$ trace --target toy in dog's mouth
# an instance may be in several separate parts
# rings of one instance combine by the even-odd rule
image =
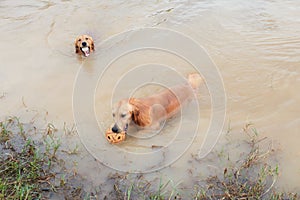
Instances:
[[[90,48],[88,47],[81,47],[80,49],[84,56],[87,57],[90,55]]]
[[[106,138],[108,141],[109,142],[113,144],[119,143],[125,140],[126,138],[126,131],[123,131],[116,133],[111,130],[111,128],[109,128],[106,132]]]

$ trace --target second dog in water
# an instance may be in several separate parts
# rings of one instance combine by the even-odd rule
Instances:
[[[91,36],[87,35],[81,35],[76,38],[74,43],[75,47],[75,53],[82,56],[87,57],[95,50],[93,38]]]

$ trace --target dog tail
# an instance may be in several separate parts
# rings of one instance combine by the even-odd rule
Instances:
[[[203,80],[199,74],[197,73],[192,73],[188,75],[188,81],[191,87],[196,90],[197,89],[198,89],[203,82]]]

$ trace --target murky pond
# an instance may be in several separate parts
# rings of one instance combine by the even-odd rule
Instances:
[[[223,128],[224,134],[229,126],[237,140],[240,139],[240,131],[246,123],[253,123],[261,134],[280,144],[279,162],[281,171],[279,185],[287,189],[300,189],[300,149],[298,139],[300,132],[300,67],[300,1],[274,1],[268,0],[246,1],[231,0],[227,1],[157,1],[153,2],[137,1],[88,1],[11,1],[1,0],[0,5],[1,16],[0,29],[1,44],[0,102],[1,118],[11,115],[19,116],[24,120],[46,120],[62,126],[64,122],[74,124],[78,113],[74,111],[74,101],[73,96],[79,80],[88,85],[79,85],[82,90],[81,118],[77,123],[80,137],[91,154],[78,161],[78,171],[95,184],[102,184],[107,174],[115,171],[105,165],[117,168],[100,159],[112,160],[114,164],[125,165],[128,171],[134,164],[136,168],[143,168],[145,162],[137,157],[129,157],[126,164],[126,154],[121,158],[103,154],[112,148],[118,152],[127,152],[137,155],[159,152],[158,147],[168,145],[171,140],[178,147],[178,151],[162,152],[148,161],[154,165],[148,171],[155,170],[155,163],[170,166],[158,172],[148,174],[153,177],[164,175],[188,184],[190,178],[188,174],[191,167],[201,168],[201,166],[189,166],[190,154],[197,154],[205,138],[205,133],[209,127],[212,113],[211,92],[207,89],[210,85],[202,85],[198,97],[200,115],[194,112],[195,101],[188,105],[182,112],[186,118],[175,117],[168,122],[162,133],[148,140],[133,137],[117,147],[113,147],[104,140],[103,129],[112,123],[111,110],[111,103],[132,94],[139,96],[145,96],[157,91],[160,87],[130,85],[135,81],[158,82],[169,86],[183,82],[182,77],[196,70],[191,64],[178,55],[155,49],[138,49],[119,57],[118,50],[127,48],[131,50],[144,41],[154,40],[149,33],[137,38],[124,37],[120,40],[111,40],[118,34],[147,27],[162,28],[178,32],[192,39],[204,47],[218,68],[223,81],[227,99],[225,124]],[[75,56],[73,44],[75,37],[81,34],[89,34],[95,39],[96,51],[87,59],[79,59]],[[178,129],[178,124],[183,123],[186,128],[185,132],[194,132],[194,116],[199,119],[199,127],[196,132],[197,136],[191,145],[184,139],[195,137],[191,135],[173,141],[173,132]],[[155,41],[164,45],[164,33],[160,34]],[[185,48],[183,41],[178,40],[176,45]],[[94,81],[93,89],[88,86],[89,80]],[[186,55],[197,55],[197,52],[190,51]],[[105,164],[93,161],[94,156]],[[161,161],[162,156],[169,159]],[[107,59],[110,65],[104,65]]]

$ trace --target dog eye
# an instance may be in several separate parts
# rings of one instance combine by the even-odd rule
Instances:
[[[82,39],[78,39],[79,43],[81,40]]]
[[[87,40],[90,38],[85,38]]]
[[[123,119],[126,115],[127,114],[121,114],[121,116]]]

